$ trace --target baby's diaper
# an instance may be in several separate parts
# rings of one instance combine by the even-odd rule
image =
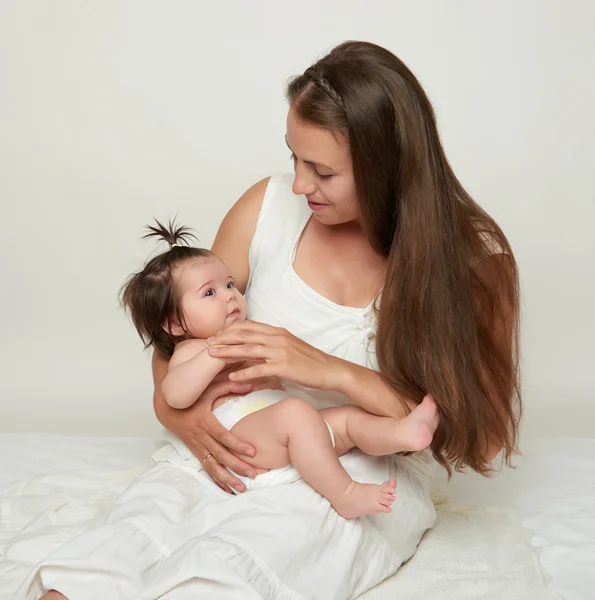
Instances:
[[[286,398],[288,394],[281,390],[270,390],[266,389],[253,392],[245,396],[230,399],[213,410],[213,414],[226,429],[231,430],[241,419],[250,414],[273,405]],[[272,470],[257,476],[253,479],[239,475],[230,471],[245,484],[247,490],[251,490],[291,483],[302,478],[292,464],[288,466]],[[334,433],[329,424],[325,420],[334,448],[335,442]]]
[[[277,403],[287,397],[286,391],[265,389],[258,391],[252,392],[248,395],[230,399],[213,410],[213,414],[226,429],[230,430],[244,417],[252,413]]]

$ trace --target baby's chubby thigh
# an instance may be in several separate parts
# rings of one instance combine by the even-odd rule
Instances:
[[[290,438],[298,431],[303,435],[310,429],[313,423],[324,422],[320,414],[307,402],[299,398],[289,397],[274,404],[251,413],[244,417],[232,427],[231,431],[242,440],[254,446],[256,453],[253,458],[240,457],[257,469],[275,469],[285,467],[291,464],[289,453]]]

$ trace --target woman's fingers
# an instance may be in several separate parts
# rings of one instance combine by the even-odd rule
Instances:
[[[200,411],[207,405],[208,405],[209,414],[211,405],[219,398],[231,394],[235,394],[242,395],[250,392],[252,386],[248,384],[231,382],[227,380],[222,380],[210,384],[201,396],[199,400],[194,406]],[[192,406],[191,409],[186,410],[192,410]]]
[[[245,442],[233,434],[228,430],[211,414],[207,419],[205,424],[205,428],[208,434],[212,438],[223,447],[225,447],[241,455],[252,457],[255,455],[255,450],[253,446]]]
[[[218,480],[214,479],[211,477],[216,484],[226,493],[233,495],[233,490],[223,483]]]
[[[215,457],[220,464],[228,469],[230,469],[236,473],[245,477],[254,478],[256,475],[256,469],[252,466],[238,458],[224,448],[219,452],[214,454]]]
[[[226,467],[241,475],[249,477],[255,477],[256,473],[255,468],[230,452],[229,449],[242,455],[249,456],[255,456],[255,451],[254,447],[241,440],[221,425],[217,419],[211,415],[206,424],[207,434],[211,438],[207,446],[214,459],[224,467]]]
[[[252,390],[252,385],[248,383],[238,382],[230,382],[232,385],[226,386],[228,390],[225,394],[233,394],[244,395],[248,393]],[[236,439],[235,436],[231,436]],[[244,453],[243,451],[239,453]]]
[[[235,446],[242,449],[245,456],[254,456],[256,453],[253,446],[242,441],[223,427],[220,428],[225,432],[219,437],[215,434],[211,434],[213,442],[209,445],[210,451],[220,464],[245,477],[256,477],[256,471],[253,466],[244,461],[233,454],[227,449],[230,448],[236,452],[239,452],[232,447]]]
[[[219,464],[232,470],[241,475],[249,477],[254,477],[256,474],[255,468],[231,454],[225,446],[218,442],[215,438],[211,438],[212,441],[208,444],[209,452]],[[207,459],[210,463],[211,458]]]
[[[242,494],[246,489],[243,483],[232,475],[227,470],[214,460],[210,458],[207,462],[213,463],[205,467],[205,469],[212,479],[221,489],[227,493],[232,494],[234,493],[232,487]]]
[[[226,429],[223,428],[222,434],[214,437],[224,446],[239,455],[249,457],[254,457],[256,453],[254,447],[248,443],[242,440]]]
[[[277,354],[277,349],[263,345],[255,344],[243,344],[228,345],[209,348],[209,355],[225,359],[228,358],[239,358],[257,360],[269,360],[274,359]]]
[[[209,465],[210,462],[216,463],[215,458],[209,457],[205,462],[204,458],[208,456],[209,452],[206,447],[201,443],[196,443],[192,449],[193,452],[212,479],[221,489],[227,493],[233,494],[233,491],[222,481],[218,477],[214,476],[214,471],[215,465]]]
[[[205,469],[211,478],[214,482],[219,487],[225,492],[233,495],[233,490],[226,484],[211,473],[205,468]]]
[[[228,331],[226,330],[207,340],[209,347],[225,346],[235,344],[248,344],[261,345],[270,344],[275,338],[275,336],[266,335],[260,332],[256,332],[244,330],[240,330]]]
[[[225,331],[245,330],[246,331],[258,332],[270,335],[278,334],[286,330],[276,327],[260,322],[247,320],[245,321],[237,321],[225,328]]]
[[[234,323],[216,335],[207,339],[207,343],[211,346],[248,343],[263,345],[281,345],[285,339],[284,330],[259,323],[247,322],[241,323]]]
[[[229,488],[232,487],[240,492],[245,491],[245,485],[227,469],[220,463],[217,457],[224,453],[225,449],[212,438],[207,442],[208,446],[202,448],[204,453],[200,460],[207,472],[215,482],[226,492],[233,493]]]
[[[268,363],[264,363],[229,373],[229,378],[234,381],[240,382],[253,380],[258,378],[280,376],[275,364]]]

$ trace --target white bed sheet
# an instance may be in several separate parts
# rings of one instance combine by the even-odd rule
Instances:
[[[151,438],[129,437],[83,437],[52,434],[31,433],[29,434],[0,434],[0,489],[11,483],[25,480],[34,476],[70,471],[79,471],[98,469],[107,471],[125,469],[150,463],[150,458],[156,448],[155,441]]]
[[[444,492],[455,502],[513,507],[521,513],[522,523],[536,533],[533,542],[542,549],[542,563],[552,578],[550,588],[568,600],[592,600],[595,596],[595,439],[540,439],[527,442],[524,448],[525,457],[516,470],[507,470],[493,479],[487,480],[473,475],[456,475],[450,483],[438,482],[437,489]],[[2,434],[0,438],[0,492],[12,483],[38,476],[71,471],[76,475],[98,471],[110,472],[140,469],[149,463],[149,458],[154,448],[154,440],[147,438],[97,438],[62,436],[47,434]]]
[[[526,441],[522,449],[523,457],[515,461],[517,468],[504,470],[493,478],[487,479],[473,474],[456,474],[448,486],[443,486],[451,500],[459,502],[510,507],[517,510],[522,524],[534,532],[533,544],[541,548],[541,563],[552,579],[550,586],[567,600],[595,600],[595,438],[539,438]]]

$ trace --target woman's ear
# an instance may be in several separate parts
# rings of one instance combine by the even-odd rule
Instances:
[[[178,337],[182,336],[186,333],[180,324],[179,324],[178,320],[174,318],[175,319],[167,320],[161,327],[168,333],[174,336]]]

